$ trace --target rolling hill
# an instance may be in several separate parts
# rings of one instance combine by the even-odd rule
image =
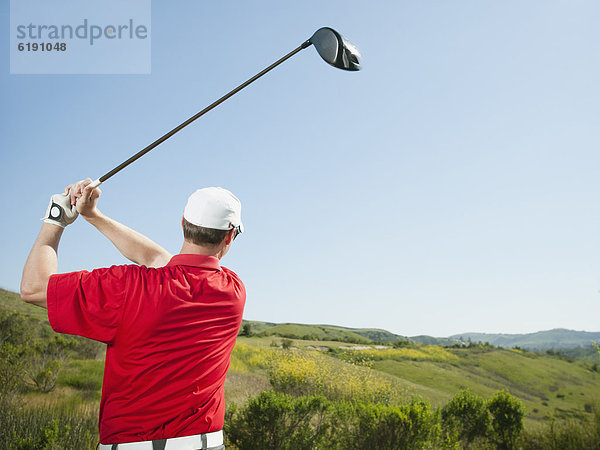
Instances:
[[[361,344],[386,343],[391,343],[401,340],[405,340],[408,338],[380,329],[354,328],[349,328],[331,325],[311,325],[292,323],[282,323],[284,324],[244,320],[243,324],[249,324],[253,334],[261,337],[276,336],[294,339],[316,340],[323,341],[336,341]]]
[[[409,341],[416,344],[435,345],[446,347],[466,345],[470,342],[475,343],[488,343],[493,346],[507,348],[519,347],[523,349],[545,351],[550,349],[559,350],[581,347],[592,348],[592,341],[600,341],[600,332],[592,332],[558,329],[527,334],[502,334],[468,333],[459,334],[448,337],[435,337],[424,335],[407,337],[379,329],[352,328],[330,325],[313,325],[293,323],[275,323],[245,320],[243,324],[250,324],[252,333],[262,337],[271,336],[287,337],[292,339],[329,340],[365,344],[389,344],[399,341]]]
[[[475,342],[488,342],[492,345],[507,348],[519,347],[531,350],[566,349],[578,347],[592,347],[592,341],[600,341],[600,332],[594,332],[578,331],[563,329],[552,329],[554,330],[543,331],[527,334],[497,334],[475,333],[467,333],[451,336],[450,339]]]
[[[364,362],[371,370],[373,380],[391,380],[408,395],[416,395],[436,406],[443,405],[463,388],[487,398],[498,390],[506,389],[523,400],[527,410],[527,424],[533,425],[555,418],[567,420],[591,417],[594,403],[600,402],[600,357],[596,354],[593,361],[578,361],[554,354],[541,354],[519,349],[505,349],[488,346],[454,348],[435,345],[437,339],[421,344],[406,341],[405,337],[382,330],[349,328],[327,325],[280,324],[245,320],[251,327],[251,336],[240,336],[232,357],[232,363],[226,386],[227,401],[244,402],[249,395],[256,395],[271,386],[268,365],[274,355],[280,354],[284,337],[293,340],[287,344],[306,361],[316,360],[332,369],[328,372],[334,381],[343,373],[364,374]],[[68,362],[58,382],[58,396],[79,388],[80,384],[73,381],[82,380],[99,396],[102,374],[102,360],[73,360]],[[40,322],[47,321],[44,310],[23,303],[17,294],[0,289],[0,311],[17,311]],[[539,333],[537,343],[556,338],[556,334]],[[397,349],[389,345],[381,347],[374,343],[399,341],[404,342]],[[480,336],[488,342],[491,335],[472,335],[471,340]],[[448,345],[456,338],[441,341]],[[567,337],[576,335],[562,332]],[[37,393],[40,400],[46,397]]]

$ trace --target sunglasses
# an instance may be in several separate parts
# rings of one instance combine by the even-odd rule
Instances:
[[[240,226],[234,227],[231,229],[236,231],[235,232],[233,236],[233,240],[235,240],[239,234],[241,234],[243,232],[243,228],[242,225],[238,225]]]

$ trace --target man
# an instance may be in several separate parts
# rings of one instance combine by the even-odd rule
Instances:
[[[49,321],[55,331],[83,336],[106,343],[107,347],[99,422],[101,449],[223,449],[224,384],[232,350],[240,327],[245,299],[245,287],[235,273],[219,265],[219,261],[228,251],[237,235],[242,232],[241,203],[229,191],[219,188],[200,189],[189,197],[182,219],[184,241],[180,253],[173,257],[163,248],[144,236],[102,214],[97,207],[100,190],[89,186],[91,179],[66,187],[65,193],[52,196],[41,230],[24,267],[21,288],[21,299],[48,309]],[[125,256],[136,264],[63,274],[57,274],[57,250],[64,228],[76,219],[79,214],[102,232]]]

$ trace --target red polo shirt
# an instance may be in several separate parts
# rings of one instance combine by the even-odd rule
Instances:
[[[156,269],[135,265],[113,266],[109,268],[55,275],[50,278],[47,292],[48,314],[51,326],[57,332],[79,335],[103,342],[108,344],[106,356],[99,422],[100,441],[105,444],[151,440],[198,434],[222,429],[224,420],[224,384],[232,350],[240,327],[245,299],[245,288],[235,273],[219,265],[218,258],[198,255],[177,255],[164,267]]]

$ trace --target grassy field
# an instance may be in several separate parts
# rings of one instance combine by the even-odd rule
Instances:
[[[556,355],[541,354],[515,349],[509,350],[483,346],[468,348],[448,348],[432,345],[406,345],[399,347],[369,345],[365,337],[360,335],[348,336],[346,331],[337,336],[335,327],[324,328],[291,325],[282,327],[287,333],[292,332],[305,336],[315,335],[315,339],[292,339],[271,335],[262,337],[258,326],[258,335],[238,337],[225,387],[226,402],[240,404],[272,387],[296,395],[320,394],[333,399],[361,399],[392,404],[402,403],[419,396],[435,407],[443,406],[460,390],[467,389],[484,398],[490,398],[496,391],[505,389],[522,400],[526,408],[525,426],[531,430],[552,421],[563,422],[591,419],[594,406],[600,404],[600,375],[597,364],[569,359]],[[104,360],[101,353],[96,359],[68,359],[62,367],[54,390],[46,394],[27,388],[23,393],[25,404],[30,408],[44,406],[77,410],[90,418],[97,414],[101,390]],[[0,309],[20,312],[40,324],[48,322],[44,310],[25,304],[13,293],[0,290]],[[347,342],[349,337],[357,340],[352,345]]]
[[[376,350],[340,350],[348,344],[332,341],[316,341],[290,340],[289,345],[302,355],[320,354],[320,365],[330,365],[332,377],[341,370],[339,364],[345,364],[353,371],[358,367],[345,361],[360,361],[374,373],[373,380],[379,375],[390,375],[403,396],[420,396],[436,406],[441,406],[462,389],[468,389],[483,397],[488,397],[498,390],[506,389],[524,402],[527,411],[526,425],[531,426],[554,419],[561,420],[590,418],[593,406],[600,402],[600,373],[593,370],[591,365],[583,362],[569,361],[559,357],[517,350],[509,350],[490,348],[444,348],[433,346],[414,346],[398,349],[391,348]],[[230,377],[238,377],[242,374],[253,376],[252,381],[257,388],[249,392],[255,392],[262,386],[268,385],[267,362],[269,358],[276,358],[284,351],[277,348],[283,340],[272,336],[267,338],[239,337],[233,356]],[[230,398],[238,403],[243,399],[237,395]],[[236,351],[243,347],[245,355]]]

